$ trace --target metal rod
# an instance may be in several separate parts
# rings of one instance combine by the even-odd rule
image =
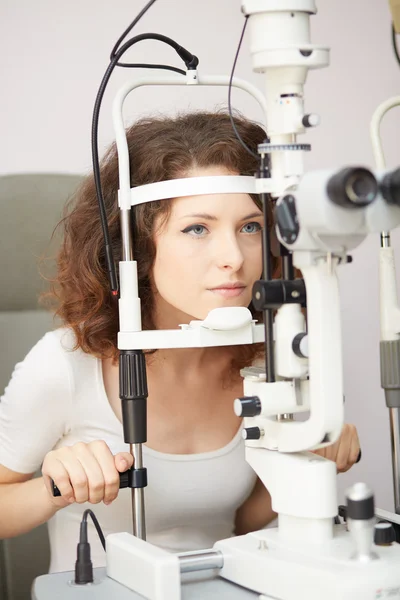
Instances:
[[[133,534],[140,539],[146,540],[145,507],[144,504],[144,488],[132,488],[131,493],[132,512]],[[133,253],[131,229],[131,210],[121,209],[120,214],[120,220],[122,244],[122,261],[133,261]],[[130,444],[130,452],[134,458],[134,464],[135,468],[139,469],[143,468],[142,448],[142,444]]]
[[[137,537],[145,541],[146,537],[145,507],[144,504],[144,488],[132,488],[131,492],[132,500],[133,531],[133,534]],[[134,467],[138,469],[143,468],[142,448],[142,444],[134,444],[134,451],[130,443],[130,451],[134,458]]]
[[[265,349],[265,358],[266,380],[268,382],[275,382],[275,376],[274,352],[273,339],[273,314],[271,310],[268,309],[263,311],[264,315]],[[272,267],[270,247],[270,239],[267,218],[267,213],[266,209],[267,203],[267,194],[261,194],[262,203],[264,215],[264,224],[262,240],[263,280],[268,281],[272,279]]]
[[[178,556],[180,563],[180,572],[183,573],[203,570],[216,569],[222,569],[224,562],[223,555],[220,551],[204,550],[205,551],[200,551],[181,553]]]
[[[130,222],[131,210],[120,210],[120,220],[122,239],[122,261],[129,261],[133,260],[132,250],[131,229]]]
[[[391,440],[392,458],[393,481],[394,489],[394,501],[396,514],[400,514],[400,439],[399,408],[390,408],[389,407]]]
[[[294,275],[293,258],[292,254],[286,249],[287,248],[280,243],[280,251],[282,262],[282,279],[286,281],[291,281],[295,279]]]
[[[276,415],[276,420],[279,421],[293,421],[294,419],[294,414],[290,413],[282,413],[284,414],[280,414]]]
[[[383,231],[380,236],[381,246],[383,248],[387,248],[391,246],[391,242],[390,233],[388,232]]]
[[[264,317],[265,347],[265,360],[266,382],[275,382],[274,346],[273,345],[273,312],[267,309],[263,311]],[[272,268],[270,236],[267,208],[268,196],[266,193],[261,193],[260,196],[264,218],[264,225],[262,235],[262,252],[263,274],[263,280],[268,281],[272,279]],[[261,154],[259,174],[260,178],[269,177],[269,170],[265,162],[266,159],[265,154]]]

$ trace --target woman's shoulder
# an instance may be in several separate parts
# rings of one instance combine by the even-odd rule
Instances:
[[[77,348],[77,340],[74,331],[68,327],[61,327],[44,334],[30,350],[23,360],[15,365],[10,382],[12,385],[31,381],[32,389],[35,385],[41,389],[45,387],[52,390],[68,390],[72,394],[78,389],[81,381],[89,378],[91,374],[95,374],[95,360],[93,356],[84,353],[82,349]]]
[[[33,354],[37,356],[48,354],[57,358],[61,355],[66,355],[66,356],[75,351],[76,345],[76,336],[73,330],[68,327],[59,327],[59,328],[46,332],[31,349],[28,355]]]
[[[42,338],[33,346],[25,358],[25,361],[44,364],[47,372],[52,368],[56,371],[66,369],[71,372],[79,373],[82,368],[85,368],[95,360],[93,356],[86,353],[77,345],[77,337],[73,329],[69,327],[60,327],[44,334]]]

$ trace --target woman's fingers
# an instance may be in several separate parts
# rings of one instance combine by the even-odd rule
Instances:
[[[91,449],[98,462],[101,466],[104,484],[103,496],[103,500],[106,505],[110,504],[114,500],[115,500],[119,492],[119,483],[120,485],[119,471],[117,466],[115,460],[119,455],[114,456],[108,447],[103,441],[91,442]]]
[[[132,467],[134,461],[133,457],[130,453],[124,452],[123,452],[116,454],[114,457],[115,466],[120,473],[124,472],[128,469]]]
[[[66,506],[70,502],[82,503],[87,502],[95,504],[102,501],[106,504],[110,504],[119,495],[120,473],[124,472],[133,465],[133,456],[127,452],[121,452],[114,456],[106,443],[100,439],[89,443],[80,442],[70,447],[65,447],[49,452],[46,456],[42,466],[43,479],[54,504],[60,507]],[[51,479],[58,488],[63,498],[54,497]]]

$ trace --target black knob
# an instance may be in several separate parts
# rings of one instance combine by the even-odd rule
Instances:
[[[255,396],[248,397],[240,398],[234,400],[234,411],[237,416],[244,417],[253,417],[257,416],[261,414],[261,402],[259,398]]]
[[[305,284],[303,279],[289,280],[280,280],[258,280],[253,284],[252,295],[252,300],[254,308],[258,311],[269,309],[277,309],[286,304],[299,304],[306,307],[306,291]]]
[[[307,128],[317,126],[319,123],[319,119],[318,115],[314,114],[307,114],[303,116],[302,121],[303,126]]]
[[[393,527],[391,523],[385,521],[381,521],[375,524],[374,533],[374,543],[379,546],[383,546],[392,544],[395,540],[395,532]]]
[[[251,427],[249,428],[245,428],[242,433],[243,437],[243,439],[248,440],[257,440],[261,438],[262,434],[262,432],[259,427]]]
[[[295,337],[292,342],[292,347],[294,354],[300,358],[304,358],[308,357],[308,349],[303,341],[307,336],[307,333],[300,333],[295,336]]]
[[[338,514],[346,523],[347,519],[347,506],[345,505],[339,505],[338,510]]]
[[[364,483],[355,483],[347,493],[347,518],[350,519],[363,521],[373,519],[375,515],[374,502],[374,498],[372,490]]]

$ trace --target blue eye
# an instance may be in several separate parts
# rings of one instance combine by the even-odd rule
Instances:
[[[198,224],[194,224],[186,228],[181,232],[184,233],[192,234],[193,237],[200,237],[205,233],[206,229],[203,225]]]
[[[243,230],[246,232],[244,233],[252,234],[257,233],[262,230],[262,228],[260,224],[256,222],[249,222],[251,223],[247,223],[243,228]]]

